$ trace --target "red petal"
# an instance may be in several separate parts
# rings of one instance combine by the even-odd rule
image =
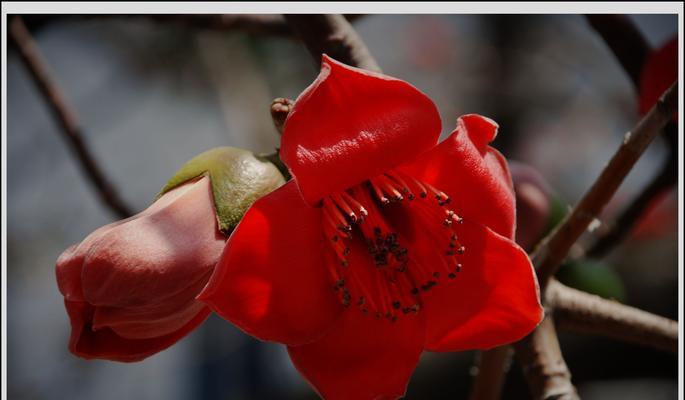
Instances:
[[[537,282],[533,268],[526,253],[513,242],[495,233],[482,225],[466,220],[454,229],[466,250],[459,258],[463,266],[455,279],[440,283],[422,297],[427,325],[427,348],[434,351],[458,351],[470,349],[486,349],[513,342],[520,339],[533,330],[543,317]]]
[[[513,238],[515,229],[515,198],[512,184],[506,161],[500,153],[487,144],[496,137],[497,125],[493,120],[474,114],[458,118],[456,130],[445,140],[431,150],[425,153],[417,160],[400,168],[410,175],[427,182],[449,195],[454,208],[460,211],[464,216],[473,221],[477,221],[489,227],[498,233],[509,238]]]
[[[214,273],[207,286],[198,298],[209,304],[212,309],[250,334],[264,340],[270,340],[290,344],[303,344],[319,338],[338,316],[342,308],[333,291],[333,283],[324,260],[325,243],[321,225],[321,209],[308,206],[303,200],[295,182],[291,181],[275,191],[259,200],[250,208],[232,234]]]
[[[393,323],[386,319],[376,319],[370,315],[364,315],[355,308],[349,308],[324,338],[308,345],[288,348],[291,359],[296,367],[322,397],[328,400],[345,399],[394,399],[403,396],[408,382],[422,352],[424,341],[424,321],[421,312],[417,315],[401,316]]]
[[[99,306],[95,308],[92,321],[93,329],[111,328],[120,337],[131,339],[142,339],[158,337],[171,334],[192,320],[207,307],[201,302],[194,300],[195,296],[201,291],[209,278],[209,274],[201,277],[195,282],[189,282],[188,289],[159,304],[151,304],[134,307],[115,307]]]
[[[347,66],[324,56],[319,77],[298,98],[285,124],[280,155],[296,178],[305,199],[308,203],[313,204],[326,195],[345,189],[415,157],[436,144],[441,130],[441,124],[436,107],[428,97],[406,82],[379,74]]]
[[[143,212],[125,222],[113,226],[103,234],[95,233],[84,240],[78,249],[79,255],[84,257],[81,275],[84,299],[89,303],[98,306],[135,308],[140,307],[168,306],[173,303],[180,306],[193,302],[198,290],[192,286],[198,281],[208,279],[225,245],[226,238],[217,228],[209,178],[205,177],[195,182],[184,185],[165,195]]]
[[[646,114],[656,103],[665,90],[678,78],[678,46],[677,37],[673,37],[670,41],[650,55],[642,69],[639,92],[640,96],[639,101],[639,110],[640,114]],[[677,112],[673,116],[673,121],[677,121]]]
[[[116,361],[129,362],[139,361],[167,348],[175,343],[197,327],[208,317],[210,311],[206,306],[191,320],[181,328],[170,334],[154,338],[140,339],[127,339],[116,334],[112,329],[106,328],[94,330],[91,323],[94,311],[94,307],[84,302],[65,300],[65,305],[70,318],[72,328],[69,346],[70,351],[77,356],[88,359],[107,359]]]

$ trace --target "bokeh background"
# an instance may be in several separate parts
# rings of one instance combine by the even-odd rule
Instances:
[[[138,210],[145,208],[168,178],[187,159],[214,146],[231,145],[265,153],[276,148],[279,139],[268,114],[273,97],[295,97],[318,73],[303,45],[288,38],[249,35],[239,32],[220,32],[139,17],[101,17],[33,16],[25,19],[68,101],[73,105],[89,145],[126,200]],[[15,52],[9,49],[7,70],[8,160],[8,399],[313,399],[317,398],[291,366],[282,346],[255,341],[218,317],[211,317],[201,328],[168,350],[137,364],[79,360],[66,351],[70,325],[55,283],[54,264],[61,251],[114,218],[84,178],[43,101]],[[581,15],[542,15],[366,15],[353,23],[386,73],[411,82],[434,99],[442,116],[444,136],[451,131],[458,115],[476,112],[493,118],[502,126],[495,144],[508,158],[526,162],[541,171],[563,203],[573,204],[599,172],[627,131],[638,120],[636,93],[628,77],[605,44]],[[658,201],[632,237],[602,261],[603,276],[575,276],[576,280],[608,290],[608,296],[671,318],[677,318],[677,198],[675,189]],[[677,360],[676,355],[593,337],[561,333],[562,348],[581,396],[590,399],[675,399],[677,390]],[[467,393],[473,369],[474,352],[447,354],[425,354],[410,384],[407,399],[461,398]],[[608,208],[607,216],[616,212],[656,174],[666,154],[664,143],[658,139],[643,157]],[[636,15],[631,17],[654,48],[678,33],[676,15]],[[527,389],[515,364],[504,387],[505,398],[526,399]]]

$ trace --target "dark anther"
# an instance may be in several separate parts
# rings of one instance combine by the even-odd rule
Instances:
[[[398,301],[394,301],[392,304],[395,309],[400,309],[401,305],[402,304]]]

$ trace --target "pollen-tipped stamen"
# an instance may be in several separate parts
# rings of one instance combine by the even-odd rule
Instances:
[[[337,206],[342,212],[346,214],[352,224],[356,223],[361,221],[361,220],[349,205],[343,198],[340,194],[335,194],[330,197]]]
[[[467,249],[458,240],[455,231],[463,219],[452,210],[444,206],[451,201],[446,194],[429,184],[397,171],[390,171],[359,185],[327,197],[323,203],[324,231],[331,249],[332,259],[338,260],[328,267],[337,273],[335,289],[339,292],[344,307],[357,306],[362,313],[395,321],[398,315],[417,313],[421,307],[421,295],[445,280],[455,279],[462,266],[458,257]],[[400,244],[402,240],[394,230],[393,220],[386,220],[384,207],[400,207],[408,213],[415,214],[412,218],[418,233],[426,238],[417,254]],[[363,242],[374,267],[371,271],[360,272],[357,265],[350,265],[348,257],[352,246],[351,240],[363,240],[353,247],[358,252]],[[414,192],[426,201],[403,203],[404,199],[414,199]],[[362,235],[353,238],[353,231]]]

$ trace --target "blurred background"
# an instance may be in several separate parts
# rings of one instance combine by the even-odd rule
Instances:
[[[76,112],[88,143],[124,199],[138,211],[146,207],[173,172],[186,160],[210,148],[227,144],[259,152],[271,152],[280,141],[269,116],[270,101],[276,97],[295,98],[317,74],[317,68],[302,44],[288,38],[211,30],[141,17],[100,17],[34,16],[25,19],[66,98]],[[317,398],[292,367],[283,346],[258,342],[217,317],[211,317],[202,327],[171,348],[138,364],[78,360],[66,350],[70,326],[55,280],[54,263],[61,252],[113,218],[82,174],[48,109],[15,52],[9,48],[7,71],[8,159],[8,399],[308,399]],[[432,97],[442,116],[444,137],[452,130],[459,114],[478,113],[494,118],[501,126],[495,145],[509,158],[527,163],[540,171],[563,206],[573,204],[594,179],[638,117],[636,89],[609,49],[581,15],[546,15],[366,15],[353,23],[386,73],[408,81]],[[675,188],[656,202],[635,233],[600,262],[602,274],[581,266],[565,270],[569,283],[673,319],[677,318],[677,198]],[[581,396],[590,399],[675,399],[677,391],[677,355],[589,336],[561,333],[562,349]],[[409,387],[407,399],[463,398],[468,392],[473,370],[474,352],[424,355]],[[648,183],[661,166],[668,149],[658,138],[626,180],[605,214],[614,215]],[[651,46],[658,47],[678,33],[676,15],[631,15]],[[514,364],[505,386],[505,398],[525,399],[528,392],[520,370]]]

